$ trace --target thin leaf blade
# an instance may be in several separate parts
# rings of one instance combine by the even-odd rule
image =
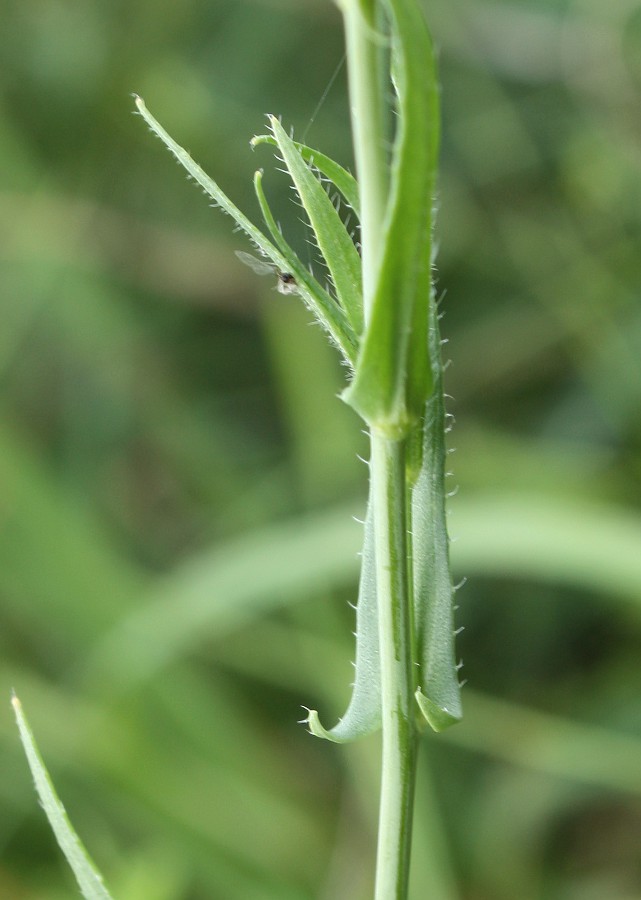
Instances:
[[[11,700],[25,754],[33,777],[36,790],[40,801],[56,839],[72,870],[85,900],[113,900],[105,886],[103,878],[78,837],[56,792],[18,698],[14,695]]]
[[[276,118],[269,117],[274,136],[314,231],[319,247],[332,277],[337,296],[356,335],[360,336],[363,326],[361,259],[355,246],[330,198],[293,141],[286,133]]]
[[[308,295],[316,296],[318,304],[323,308],[331,310],[333,315],[339,317],[345,329],[349,342],[347,360],[353,368],[356,351],[356,338],[346,320],[344,313],[329,294],[318,282],[311,273],[302,267],[298,258],[283,236],[275,220],[268,203],[262,185],[262,173],[259,169],[254,176],[254,185],[255,191],[265,223],[275,242],[288,264],[287,270],[293,274],[296,280],[297,291],[314,314],[315,310],[307,300]]]

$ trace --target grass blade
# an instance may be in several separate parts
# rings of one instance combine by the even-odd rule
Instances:
[[[36,791],[54,834],[75,876],[83,896],[87,900],[112,900],[111,896],[104,885],[103,878],[89,856],[73,827],[57,794],[34,739],[33,734],[24,714],[20,700],[14,695],[12,702],[22,743],[34,780]]]

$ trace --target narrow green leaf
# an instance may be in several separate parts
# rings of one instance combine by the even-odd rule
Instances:
[[[431,367],[426,354],[428,323],[428,304],[431,276],[433,202],[439,130],[437,89],[432,42],[419,6],[412,0],[388,0],[393,19],[393,50],[399,117],[393,160],[391,190],[385,225],[384,251],[374,296],[371,318],[363,342],[354,380],[343,396],[346,402],[359,412],[368,424],[392,438],[404,437],[423,414],[426,400],[432,388]]]
[[[297,141],[293,141],[294,145],[307,163],[315,168],[333,184],[342,195],[349,206],[354,212],[356,216],[360,217],[360,202],[358,184],[353,175],[342,166],[326,155],[317,150]],[[276,139],[271,135],[258,135],[251,139],[251,146],[255,147],[261,144],[269,144],[273,146],[278,146]]]
[[[292,272],[295,277],[300,295],[328,332],[333,340],[342,352],[346,360],[353,364],[355,355],[356,339],[343,310],[324,292],[316,294],[313,282],[304,266],[293,253],[288,259],[235,205],[218,186],[189,155],[181,146],[176,143],[147,109],[142,98],[134,95],[137,108],[149,127],[163,142],[189,174],[195,180],[223,211],[230,215],[262,254],[271,260],[280,272]]]
[[[357,347],[357,340],[345,318],[345,313],[336,304],[334,300],[329,294],[318,282],[311,273],[302,266],[296,255],[283,236],[272,214],[262,187],[262,171],[255,172],[254,181],[254,187],[265,223],[279,249],[287,263],[287,268],[282,270],[291,272],[295,275],[298,291],[304,299],[308,295],[315,296],[319,305],[326,309],[331,309],[333,313],[340,317],[346,330],[349,341],[349,354],[346,358],[353,368]],[[306,289],[306,294],[300,290],[301,285]],[[315,309],[306,304],[314,314]]]
[[[356,647],[355,678],[352,695],[345,714],[330,731],[322,727],[316,710],[310,710],[307,721],[311,732],[315,735],[337,742],[346,742],[371,733],[379,728],[381,723],[381,685],[375,564],[375,551],[372,504],[370,499],[366,516],[358,602],[356,612]]]
[[[286,133],[276,118],[269,117],[274,136],[310,221],[319,247],[332,277],[337,296],[356,335],[360,336],[363,326],[361,259],[354,243],[326,191],[303,157],[293,141]]]
[[[423,430],[423,450],[420,470],[412,491],[412,544],[415,635],[420,672],[417,702],[426,720],[435,731],[441,731],[460,720],[462,713],[458,677],[454,653],[454,590],[451,578],[445,504],[445,465],[446,457],[445,434],[445,411],[437,308],[432,297],[430,317],[430,349],[434,365],[434,391],[427,402]]]
[[[75,876],[83,896],[87,900],[111,900],[111,896],[104,885],[103,879],[78,837],[54,788],[49,774],[45,766],[18,698],[14,694],[12,702],[22,743],[31,771],[40,801],[56,838]]]
[[[296,255],[283,236],[281,231],[273,216],[265,195],[262,185],[263,174],[262,170],[257,170],[254,175],[254,187],[265,223],[275,242],[287,260],[295,259]]]

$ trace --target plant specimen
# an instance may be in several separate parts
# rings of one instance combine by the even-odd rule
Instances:
[[[382,728],[383,754],[375,898],[379,900],[401,900],[407,896],[417,741],[427,724],[439,732],[461,719],[458,676],[454,653],[453,596],[445,515],[445,420],[438,310],[433,283],[433,236],[439,128],[438,88],[432,43],[418,0],[338,0],[345,22],[348,72],[357,178],[324,154],[292,139],[275,116],[269,117],[269,133],[254,138],[253,144],[273,144],[288,170],[330,278],[325,288],[294,253],[271,213],[259,170],[253,180],[266,231],[257,228],[169,135],[137,96],[135,105],[146,122],[203,190],[244,231],[260,259],[243,252],[239,256],[259,274],[273,272],[281,292],[300,296],[336,346],[349,373],[342,399],[360,415],[370,434],[369,491],[357,612],[355,684],[348,708],[336,726],[326,729],[313,709],[305,719],[314,735],[341,743]],[[355,242],[327,189],[328,183],[360,221]]]

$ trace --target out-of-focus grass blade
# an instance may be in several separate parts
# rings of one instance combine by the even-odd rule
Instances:
[[[56,838],[75,876],[83,896],[87,900],[113,900],[105,887],[103,878],[89,856],[73,827],[57,794],[34,739],[33,734],[24,714],[19,700],[14,694],[12,701],[20,735],[40,801]]]
[[[641,795],[641,740],[636,736],[605,727],[571,720],[562,716],[547,713],[469,689],[466,693],[466,714],[460,726],[445,733],[443,739],[463,747],[561,778]]]
[[[218,637],[240,628],[275,608],[302,599],[317,584],[347,584],[355,576],[360,533],[352,520],[353,507],[345,506],[260,529],[194,558],[161,581],[146,603],[134,610],[106,634],[89,658],[86,673],[88,677],[111,682],[112,689],[145,680],[177,659],[204,636]]]
[[[208,638],[214,640],[248,625],[252,620],[280,606],[302,599],[313,585],[344,585],[357,575],[358,530],[351,519],[354,506],[342,506],[262,529],[192,559],[160,581],[146,601],[107,632],[87,661],[85,676],[108,681],[113,689],[147,679]],[[620,606],[622,597],[641,606],[641,519],[617,508],[586,503],[570,509],[567,501],[524,494],[509,496],[499,494],[454,502],[451,511],[454,538],[462,537],[450,546],[454,570],[468,576],[476,574],[559,582],[603,592],[603,599]]]
[[[615,505],[514,490],[483,493],[468,499],[458,498],[451,504],[449,522],[452,538],[451,553],[455,568],[464,575],[516,578],[564,584],[601,593],[610,604],[624,598],[641,606],[641,518],[636,514]]]

